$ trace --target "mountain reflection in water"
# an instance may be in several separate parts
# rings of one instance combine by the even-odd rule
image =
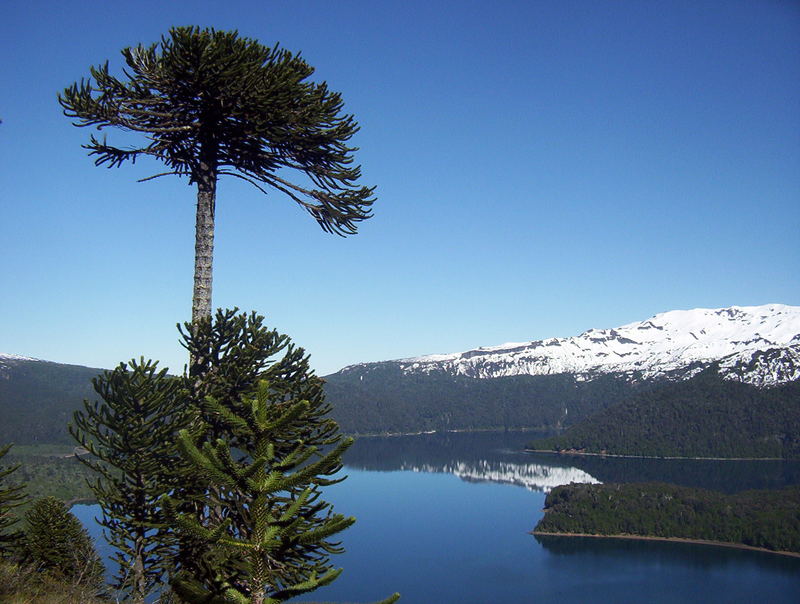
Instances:
[[[387,437],[360,437],[344,457],[345,466],[370,471],[408,471],[434,473],[449,473],[471,482],[489,482],[518,485],[535,491],[548,492],[555,486],[572,482],[591,483],[657,481],[710,489],[731,493],[751,489],[779,488],[800,483],[800,461],[757,460],[753,461],[648,459],[564,455],[524,452],[525,444],[543,435],[532,432],[479,432],[475,433],[440,433]]]
[[[548,492],[557,486],[572,483],[599,483],[599,481],[585,472],[576,468],[565,468],[548,466],[537,464],[520,464],[505,462],[492,462],[485,459],[475,463],[460,462],[441,466],[433,466],[426,464],[422,466],[403,466],[399,469],[420,472],[440,472],[451,473],[468,482],[489,482],[521,486],[530,490]]]
[[[359,439],[345,457],[345,466],[372,471],[407,471],[433,473],[449,473],[469,482],[489,482],[521,486],[533,491],[548,492],[556,486],[572,482],[587,483],[599,483],[598,479],[571,464],[571,460],[564,460],[554,457],[545,460],[535,459],[523,452],[524,444],[534,436],[530,433],[511,432],[507,433],[443,433],[377,438],[365,437]]]

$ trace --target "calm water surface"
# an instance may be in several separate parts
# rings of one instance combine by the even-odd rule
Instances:
[[[347,551],[334,559],[345,571],[335,583],[299,601],[371,602],[400,590],[406,603],[439,604],[558,602],[800,602],[800,559],[701,545],[579,538],[535,538],[528,533],[541,517],[545,494],[555,485],[571,482],[660,480],[729,491],[800,484],[800,462],[709,462],[573,458],[520,452],[530,434],[452,434],[360,439],[346,457],[348,480],[325,491],[339,512],[356,516],[358,522],[341,536]],[[96,506],[75,506],[73,510],[96,536],[100,532],[91,519],[100,512]]]

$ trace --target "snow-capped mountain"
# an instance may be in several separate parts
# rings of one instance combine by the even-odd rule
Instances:
[[[460,353],[431,355],[394,361],[406,373],[442,373],[478,378],[490,378],[519,375],[574,374],[578,379],[589,380],[601,374],[615,373],[637,379],[664,377],[686,379],[714,362],[720,362],[720,373],[725,377],[764,387],[800,379],[800,307],[777,304],[717,309],[676,310],[658,314],[646,320],[611,329],[591,329],[577,336],[481,348]],[[342,371],[354,371],[369,364],[350,366]]]

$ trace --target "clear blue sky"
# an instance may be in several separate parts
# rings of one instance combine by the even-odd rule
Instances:
[[[300,52],[332,89],[340,91],[362,128],[355,141],[366,184],[378,185],[374,216],[347,240],[323,233],[309,216],[278,194],[266,197],[239,181],[221,181],[218,198],[214,306],[256,310],[310,352],[321,375],[350,364],[578,333],[640,320],[665,310],[773,303],[800,304],[800,3],[790,0],[481,2],[461,1],[286,1],[124,2],[34,1],[6,3],[0,25],[3,83],[0,89],[0,351],[104,368],[142,354],[180,372],[185,360],[174,325],[190,317],[195,191],[178,178],[136,183],[157,168],[143,163],[112,170],[95,167],[80,146],[91,132],[73,127],[57,105],[56,92],[87,74],[89,66],[109,60],[113,71],[121,66],[120,48],[155,41],[173,25],[213,26]]]

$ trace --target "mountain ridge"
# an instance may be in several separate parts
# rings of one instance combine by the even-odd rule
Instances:
[[[523,375],[550,375],[568,373],[580,380],[591,380],[602,374],[619,374],[633,380],[645,380],[663,377],[670,379],[688,379],[717,361],[724,378],[766,387],[800,379],[800,307],[781,304],[767,304],[759,306],[734,306],[726,308],[666,311],[644,320],[609,329],[590,329],[576,336],[484,347],[456,353],[427,355],[374,363],[361,363],[342,368],[337,375],[361,371],[377,365],[394,364],[407,374],[423,374],[438,373],[482,379]]]
[[[635,394],[659,387],[666,382],[680,383],[709,369],[729,381],[742,382],[762,389],[800,380],[800,307],[774,304],[752,307],[667,312],[641,322],[607,330],[593,329],[572,338],[555,338],[517,345],[485,348],[448,355],[432,355],[403,360],[352,365],[324,378],[326,395],[332,406],[332,416],[347,434],[377,434],[448,430],[564,429]],[[64,427],[75,409],[81,408],[83,399],[96,400],[90,381],[103,370],[0,353],[0,443],[72,442]],[[559,350],[563,359],[569,351],[580,361],[594,351],[607,352],[597,356],[603,363],[576,365],[580,371],[570,372],[560,365],[547,365],[546,351]],[[465,367],[483,368],[482,379],[471,378]],[[537,363],[546,369],[537,374],[519,372]],[[662,348],[642,349],[646,336]]]

